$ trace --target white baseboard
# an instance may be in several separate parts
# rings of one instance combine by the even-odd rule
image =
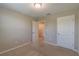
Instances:
[[[11,51],[24,46],[30,44],[30,42],[26,43],[25,43],[12,48],[6,50],[1,52],[0,53],[1,54]]]
[[[79,55],[79,51],[75,49],[71,49],[74,51],[78,53]]]
[[[46,41],[44,42],[46,43],[53,46],[57,46],[59,45]]]
[[[62,47],[57,44],[52,43],[47,41],[44,42],[46,43],[53,46],[57,46]],[[74,51],[78,53],[79,55],[79,51],[75,49],[71,49]]]

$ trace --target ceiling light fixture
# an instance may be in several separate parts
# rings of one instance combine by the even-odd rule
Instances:
[[[42,4],[40,3],[36,3],[34,4],[35,8],[41,8]]]

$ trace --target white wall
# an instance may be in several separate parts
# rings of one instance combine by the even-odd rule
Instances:
[[[78,52],[79,50],[79,9],[78,11],[78,19],[77,23],[78,21],[78,27],[77,25],[78,29]]]
[[[7,49],[12,48],[18,45],[26,43],[31,41],[32,37],[31,39],[32,35],[32,22],[33,18],[29,16],[26,16],[22,14],[15,11],[10,10],[2,8],[0,8],[0,51],[6,50]]]
[[[57,22],[56,17],[51,16],[47,16],[49,17],[46,17],[45,29],[46,37],[45,41],[55,44],[57,43],[57,39],[56,35],[57,31]]]

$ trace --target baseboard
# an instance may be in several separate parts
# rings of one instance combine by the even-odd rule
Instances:
[[[1,54],[11,51],[24,46],[30,44],[30,42],[26,43],[25,43],[12,48],[6,50],[1,52],[0,53]]]
[[[47,41],[44,42],[46,43],[53,46],[59,46],[57,44],[51,43]]]
[[[52,43],[47,41],[44,42],[46,43],[53,46],[57,46],[62,47],[57,44]],[[71,49],[74,51],[78,53],[79,55],[79,51],[75,49]]]
[[[78,49],[78,53],[79,55],[79,51]]]
[[[75,49],[71,49],[74,51],[78,53],[79,55],[79,51]]]

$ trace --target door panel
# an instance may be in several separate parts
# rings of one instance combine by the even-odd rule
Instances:
[[[74,30],[75,20],[75,16],[73,15],[69,15],[71,16],[66,16],[57,18],[57,37],[58,45],[59,45],[66,48],[73,49],[74,49]]]

